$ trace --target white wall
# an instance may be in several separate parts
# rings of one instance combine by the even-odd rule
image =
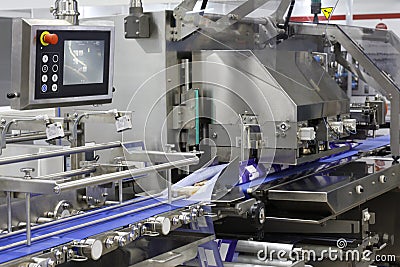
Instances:
[[[14,17],[23,16],[21,17],[52,18],[48,8],[54,3],[54,0],[22,0],[6,1],[2,0],[0,6],[0,16]],[[119,14],[127,13],[127,6],[130,0],[78,0],[80,7],[81,17],[88,17]],[[373,0],[354,0],[353,10],[354,14],[370,14],[393,13],[400,13],[400,0],[383,0],[379,1]],[[383,20],[375,19],[373,20],[355,20],[353,25],[369,27],[375,27],[379,22],[383,22],[388,25],[390,29],[400,35],[400,19],[385,19]],[[175,5],[181,0],[142,0],[144,5],[145,9],[150,10],[165,8],[171,9]],[[333,15],[345,15],[347,12],[346,4],[347,0],[322,0],[322,6],[325,7],[337,6]],[[297,0],[293,16],[310,16],[310,21],[312,18],[310,15],[310,6],[311,0]],[[334,20],[332,23],[345,24],[345,21]],[[239,1],[219,0],[221,2],[229,2],[234,3]]]

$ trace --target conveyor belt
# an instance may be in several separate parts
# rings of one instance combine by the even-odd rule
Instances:
[[[31,246],[23,245],[10,249],[4,250],[0,250],[0,264],[7,262],[57,246],[76,240],[80,240],[95,235],[147,219],[147,218],[178,209],[196,203],[185,200],[178,200],[173,202],[173,205],[164,204],[128,215],[86,227],[81,228],[59,235],[33,242]],[[280,172],[274,173],[264,178],[254,180],[240,185],[245,193],[249,187],[255,187],[264,184],[270,183],[289,176],[310,171],[321,171],[336,164],[340,161],[352,161],[358,155],[363,152],[368,151],[389,145],[390,141],[390,136],[384,136],[373,139],[365,140],[359,145],[353,148],[349,151],[313,162],[289,168]],[[59,230],[81,225],[85,223],[104,218],[125,212],[153,205],[164,200],[156,199],[146,199],[142,201],[91,215],[69,220],[68,222],[62,222],[31,231],[33,238],[55,232]],[[25,233],[19,233],[6,238],[0,238],[0,248],[26,239]]]
[[[358,145],[347,151],[342,153],[321,159],[317,161],[304,164],[289,168],[282,171],[270,174],[266,177],[247,182],[239,185],[244,193],[247,194],[247,188],[253,188],[258,187],[265,184],[273,183],[277,181],[294,175],[303,173],[308,172],[318,172],[338,164],[340,162],[348,162],[354,160],[358,158],[357,156],[365,152],[373,150],[390,145],[390,136],[386,135],[375,138],[368,139],[361,142]]]
[[[67,233],[32,242],[31,246],[23,245],[13,248],[0,251],[0,264],[10,261],[32,254],[36,253],[76,240],[81,240],[88,237],[106,232],[114,229],[132,224],[160,214],[172,211],[196,203],[185,200],[177,200],[172,203],[172,205],[164,204],[128,215],[86,227],[81,228],[67,232]],[[32,238],[50,233],[53,233],[60,230],[81,225],[85,223],[123,213],[129,211],[153,205],[166,199],[146,199],[142,201],[102,212],[55,224],[48,227],[32,230]],[[4,238],[0,238],[0,248],[20,241],[26,240],[26,233],[22,233]]]

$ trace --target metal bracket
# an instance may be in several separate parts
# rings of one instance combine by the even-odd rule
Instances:
[[[179,41],[196,31],[200,29],[211,32],[221,32],[242,19],[271,0],[247,0],[228,14],[223,16],[216,21],[211,20],[205,17],[200,13],[204,11],[198,13],[192,12],[197,0],[184,0],[173,10],[173,15],[176,20],[176,27],[171,30],[170,35],[171,33],[170,39],[173,41]],[[290,0],[283,0],[280,4],[278,8],[273,14],[275,23],[279,22],[283,17],[290,4]]]

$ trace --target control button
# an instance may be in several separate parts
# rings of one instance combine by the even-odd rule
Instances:
[[[55,72],[59,71],[58,70],[58,65],[53,65],[52,67],[52,71]]]
[[[48,66],[47,65],[43,65],[42,67],[42,71],[43,73],[47,73],[48,69]]]
[[[59,59],[58,55],[53,55],[53,62],[57,63]]]
[[[44,84],[43,86],[42,84],[41,90],[43,93],[47,92],[47,88],[48,89],[46,84]]]
[[[41,34],[40,39],[40,41],[43,46],[47,46],[51,44],[51,45],[55,45],[57,44],[59,39],[57,34],[51,34],[50,32],[46,31],[45,31]]]
[[[52,77],[52,81],[55,82],[59,81],[58,80],[58,75],[56,74],[55,73]]]
[[[48,55],[43,55],[42,58],[43,63],[47,63],[49,59]]]
[[[51,89],[52,89],[53,92],[55,92],[59,89],[58,88],[57,84],[53,84]]]
[[[45,83],[48,81],[48,76],[46,75],[42,75],[42,82]]]

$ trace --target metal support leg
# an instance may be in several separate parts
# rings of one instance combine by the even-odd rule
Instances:
[[[6,194],[7,206],[7,227],[8,233],[11,233],[12,231],[12,213],[11,196],[11,192],[7,192]]]
[[[30,193],[26,193],[25,195],[26,213],[26,235],[27,245],[30,246],[31,244],[31,195]]]
[[[26,215],[26,243],[29,247],[31,244],[31,238],[32,240],[31,233],[31,193],[25,193],[25,197]],[[29,180],[32,179],[31,173],[36,170],[33,168],[28,167],[26,168],[21,168],[20,171],[23,172],[24,172],[24,178],[25,180]]]
[[[172,176],[171,171],[170,169],[166,171],[167,185],[168,202],[168,204],[171,204],[172,202]]]
[[[118,181],[118,185],[119,189],[118,187],[119,197],[119,202],[122,203],[123,201],[123,181],[121,180]]]
[[[399,158],[400,154],[400,122],[400,103],[399,105],[400,98],[398,94],[396,94],[392,96],[391,103],[391,110],[390,117],[391,115],[390,136],[390,144],[392,155],[396,162]]]

